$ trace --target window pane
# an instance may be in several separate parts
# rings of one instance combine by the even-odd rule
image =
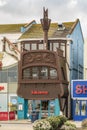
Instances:
[[[86,114],[86,101],[81,101],[81,115],[85,116]]]
[[[1,71],[0,72],[0,82],[3,83],[7,82],[8,81],[7,76],[7,71],[5,70]]]
[[[41,67],[41,71],[40,76],[43,80],[43,78],[48,79],[48,68],[46,67]]]
[[[39,72],[38,67],[33,67],[32,70],[32,78],[38,78],[39,76]]]
[[[50,50],[52,51],[53,50],[52,45],[53,47],[53,43],[50,43]]]
[[[8,106],[7,108],[8,104],[7,99],[7,94],[3,94],[5,93],[1,94],[0,92],[0,112],[4,112],[8,111]]]
[[[31,44],[32,48],[32,50],[37,50],[37,48],[36,44]]]
[[[38,44],[39,48],[39,50],[42,50],[43,48],[43,44]]]
[[[50,68],[50,78],[52,79],[56,79],[57,77],[57,73],[56,69],[52,68]]]
[[[30,50],[30,44],[25,44],[25,48],[26,50]]]
[[[24,69],[23,72],[23,78],[31,78],[30,68],[26,68],[28,69]]]
[[[56,105],[55,106],[55,101],[54,100],[50,100],[50,116],[54,116],[55,107]]]
[[[8,81],[11,82],[17,82],[17,72],[11,71],[9,71],[8,74]]]
[[[59,49],[59,44],[57,43],[53,43],[53,50],[56,51],[57,49],[58,47]]]
[[[80,101],[77,100],[76,102],[75,111],[75,115],[80,115]]]
[[[18,70],[17,66],[15,66],[8,69],[8,82],[17,82],[18,78]]]

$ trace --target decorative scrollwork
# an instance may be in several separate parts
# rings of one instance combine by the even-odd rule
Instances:
[[[35,53],[28,53],[23,56],[23,63],[22,61],[23,65],[30,64],[34,63],[33,64],[35,63],[40,63],[38,64],[42,63],[46,63],[53,64],[55,65],[56,60],[55,59],[55,55],[50,53],[44,52],[46,53],[40,53],[42,52],[37,53],[33,52]]]

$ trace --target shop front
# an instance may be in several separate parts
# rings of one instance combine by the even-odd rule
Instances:
[[[57,114],[59,115],[59,111],[61,111],[57,109],[57,110],[55,109],[59,107],[57,107],[58,103],[56,103],[56,100],[32,100],[30,101],[29,102],[29,110],[28,111],[30,116],[32,116],[32,112],[35,112],[39,114],[38,116],[40,116],[37,118],[41,119],[42,117],[42,119],[48,117],[49,116],[53,116]]]
[[[15,111],[11,110],[9,110],[9,97],[8,88],[8,84],[6,83],[0,83],[0,120],[10,120],[15,119]]]
[[[72,83],[72,87],[71,92],[72,98],[73,102],[72,100],[73,110],[72,108],[73,120],[75,120],[80,121],[86,118],[87,118],[87,81],[85,80],[73,80]]]

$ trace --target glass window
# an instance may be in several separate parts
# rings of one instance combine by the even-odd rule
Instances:
[[[32,67],[32,78],[38,78],[39,76],[39,72],[38,67]]]
[[[17,72],[11,71],[9,71],[8,74],[8,82],[17,82]]]
[[[30,50],[37,50],[37,44],[31,44],[31,48],[33,49]]]
[[[7,99],[7,94],[3,94],[5,93],[1,94],[0,95],[0,112],[4,112],[8,111],[8,106],[7,108],[8,104]]]
[[[1,71],[0,72],[0,82],[3,83],[8,81],[7,74],[7,70],[3,70]]]
[[[39,48],[38,46],[39,50],[43,50],[43,44],[38,44]]]
[[[76,103],[75,111],[75,115],[80,115],[80,101],[77,100]]]
[[[50,105],[49,103],[50,107],[50,116],[54,116],[55,106],[55,101],[54,100],[50,100]]]
[[[85,116],[86,114],[86,101],[81,101],[81,115]]]
[[[26,78],[31,78],[30,68],[26,68],[28,69],[24,69],[23,72],[23,76],[24,80]]]
[[[50,43],[50,49],[52,52],[53,48],[53,43]]]
[[[18,78],[18,70],[17,66],[15,66],[8,69],[8,82],[17,82]]]
[[[56,79],[57,77],[57,73],[56,69],[52,68],[50,68],[50,78],[52,79]]]
[[[25,48],[26,50],[30,50],[30,44],[25,44]]]
[[[42,110],[48,110],[48,105],[49,101],[42,101]]]
[[[53,43],[53,50],[56,51],[57,51],[57,48],[59,48],[59,44],[57,43]]]
[[[48,79],[48,68],[46,67],[41,67],[40,78],[44,79]]]
[[[11,104],[10,109],[10,111],[14,111],[17,112],[17,96],[12,96],[14,95],[10,96],[10,102],[9,103]]]
[[[63,51],[63,55],[65,58],[65,43],[61,43],[60,49]]]

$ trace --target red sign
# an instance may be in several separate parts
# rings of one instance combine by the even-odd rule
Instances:
[[[76,94],[87,94],[87,87],[84,85],[77,85],[76,88],[76,92],[75,90]]]
[[[0,120],[8,120],[8,112],[0,112]]]
[[[15,113],[16,112],[12,111],[10,112],[9,113],[9,120],[14,120],[15,118]]]
[[[34,95],[47,95],[48,93],[48,91],[38,91],[35,90],[31,91],[31,94]]]
[[[7,119],[11,120],[14,120],[15,118],[15,112],[13,111],[9,112],[0,112],[0,120],[9,120]]]
[[[3,90],[4,90],[4,86],[0,86],[0,91]]]

